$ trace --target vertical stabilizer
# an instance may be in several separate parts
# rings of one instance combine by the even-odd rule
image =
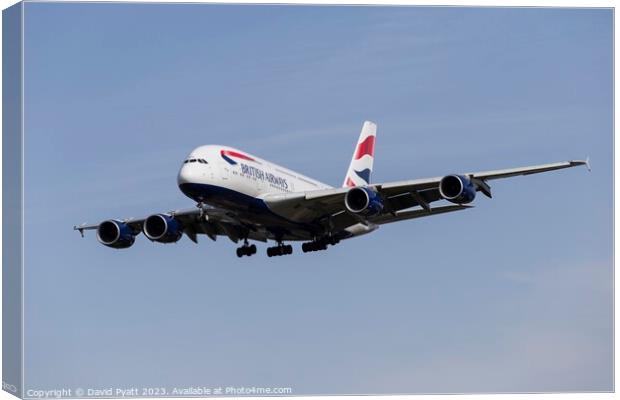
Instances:
[[[362,128],[350,165],[344,180],[343,187],[365,186],[369,184],[373,166],[377,124],[370,121],[365,121]]]

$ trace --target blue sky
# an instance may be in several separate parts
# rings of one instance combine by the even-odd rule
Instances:
[[[612,390],[612,11],[608,9],[349,7],[26,3],[25,12],[25,82],[26,388],[158,386],[284,386],[299,394]],[[71,228],[74,224],[186,208],[194,204],[176,188],[176,173],[187,152],[201,144],[226,143],[337,186],[341,183],[362,123],[366,118],[378,123],[374,182],[537,164],[591,156],[593,172],[583,168],[493,182],[494,199],[478,198],[474,210],[391,225],[319,253],[267,258],[262,245],[255,257],[236,259],[235,245],[226,238],[194,244],[185,238],[176,245],[151,244],[141,235],[131,249],[119,252],[100,245],[92,233],[82,240]]]

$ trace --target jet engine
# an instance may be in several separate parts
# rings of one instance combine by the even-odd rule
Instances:
[[[459,175],[449,175],[442,178],[439,185],[439,191],[441,196],[445,199],[453,203],[460,204],[466,204],[472,202],[476,195],[476,187],[472,181],[468,177]]]
[[[182,237],[183,231],[183,225],[175,218],[165,214],[155,214],[146,218],[144,222],[143,229],[145,236],[151,240],[163,243],[170,243],[177,242]]]
[[[109,247],[118,249],[127,248],[133,245],[135,238],[134,232],[129,225],[117,220],[108,220],[99,224],[97,231],[97,239],[102,244]]]
[[[366,187],[354,187],[347,192],[344,200],[346,208],[349,212],[366,216],[373,216],[379,214],[382,210],[384,206],[383,202],[379,194],[375,191]]]

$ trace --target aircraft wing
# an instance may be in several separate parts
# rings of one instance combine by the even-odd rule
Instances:
[[[371,218],[370,217],[370,222],[380,225],[411,219],[419,218],[434,215],[451,212],[474,208],[474,206],[464,205],[450,205],[444,206],[436,207],[428,211],[423,209],[407,210],[398,211],[393,214],[384,214]]]
[[[342,220],[342,226],[348,223],[360,222],[359,217],[351,215],[344,216],[345,212],[344,199],[349,187],[295,193],[275,194],[267,195],[263,199],[272,211],[296,221],[313,221],[335,217]],[[368,186],[378,192],[383,199],[385,207],[382,215],[389,214],[395,217],[399,211],[417,206],[421,206],[426,212],[432,211],[430,203],[440,200],[439,183],[443,177],[430,178],[374,184]],[[570,161],[517,168],[458,174],[470,177],[477,190],[483,192],[487,197],[491,197],[491,190],[487,181],[497,179],[545,172],[584,165],[590,169],[589,160],[574,160]]]
[[[192,241],[197,242],[197,234],[205,234],[214,241],[218,235],[226,236],[235,243],[243,238],[247,233],[249,238],[256,240],[263,241],[267,241],[267,236],[258,231],[253,231],[248,233],[248,229],[240,220],[236,215],[229,211],[221,209],[208,207],[201,208],[203,209],[195,208],[183,210],[171,211],[163,214],[173,216],[179,220],[183,226],[183,231]],[[140,218],[130,218],[118,220],[131,228],[136,236],[142,231],[142,227],[147,217]],[[74,230],[78,231],[83,235],[84,230],[93,230],[98,229],[99,223],[95,224],[85,224],[74,226]]]

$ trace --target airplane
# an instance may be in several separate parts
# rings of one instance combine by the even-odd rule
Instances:
[[[152,242],[177,243],[184,234],[196,244],[198,235],[205,235],[214,241],[220,236],[225,236],[235,243],[243,242],[236,250],[237,257],[250,256],[257,252],[257,247],[248,241],[275,241],[276,245],[266,249],[269,257],[293,254],[293,246],[284,242],[302,241],[303,253],[325,250],[343,240],[371,233],[385,224],[469,209],[478,192],[492,199],[490,180],[533,174],[584,165],[590,170],[589,159],[562,162],[517,168],[480,172],[453,174],[438,177],[382,183],[371,183],[377,127],[373,122],[365,120],[348,169],[341,187],[331,186],[243,151],[228,146],[207,145],[194,148],[182,163],[177,179],[178,188],[188,197],[197,203],[194,208],[153,214],[143,218],[111,219],[95,224],[84,224],[73,227],[84,237],[84,230],[96,230],[98,242],[106,246],[117,249],[130,248],[134,243],[136,236],[142,233]],[[453,204],[434,206],[437,200]]]

